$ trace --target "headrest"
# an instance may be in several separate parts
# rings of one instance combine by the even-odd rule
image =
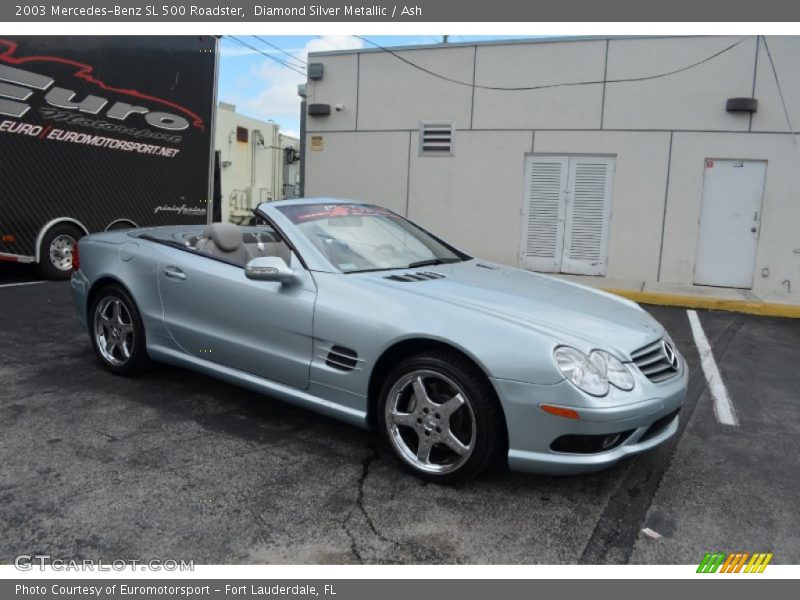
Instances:
[[[214,241],[217,247],[222,250],[228,252],[234,251],[241,246],[243,239],[242,232],[240,227],[231,223],[220,222],[210,224],[204,229],[203,236]]]

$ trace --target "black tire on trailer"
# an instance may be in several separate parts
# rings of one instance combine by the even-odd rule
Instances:
[[[39,256],[38,271],[44,278],[52,280],[63,280],[70,278],[72,270],[72,253],[76,243],[85,233],[77,226],[65,223],[60,223],[50,228],[43,237],[39,250]]]

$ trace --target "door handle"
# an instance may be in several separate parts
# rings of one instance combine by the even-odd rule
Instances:
[[[181,280],[185,280],[186,276],[184,272],[180,269],[174,266],[166,266],[163,272],[165,276],[172,279]]]

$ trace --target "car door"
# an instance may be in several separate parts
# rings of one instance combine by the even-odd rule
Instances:
[[[300,389],[308,388],[310,363],[312,358],[312,325],[316,290],[313,279],[293,255],[291,266],[298,272],[298,281],[290,284],[249,280],[242,267],[177,248],[165,247],[158,268],[158,282],[165,326],[176,343],[188,354]]]

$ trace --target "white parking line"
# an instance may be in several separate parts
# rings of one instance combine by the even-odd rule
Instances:
[[[46,281],[33,281],[29,282],[23,282],[4,284],[0,284],[0,288],[9,287],[21,286],[28,285],[38,284],[42,283],[46,283]]]
[[[687,315],[691,326],[692,332],[701,360],[701,366],[708,384],[709,389],[712,396],[714,412],[719,423],[731,426],[738,426],[738,419],[733,405],[721,376],[713,355],[710,344],[704,332],[697,314],[694,310],[687,310]]]

